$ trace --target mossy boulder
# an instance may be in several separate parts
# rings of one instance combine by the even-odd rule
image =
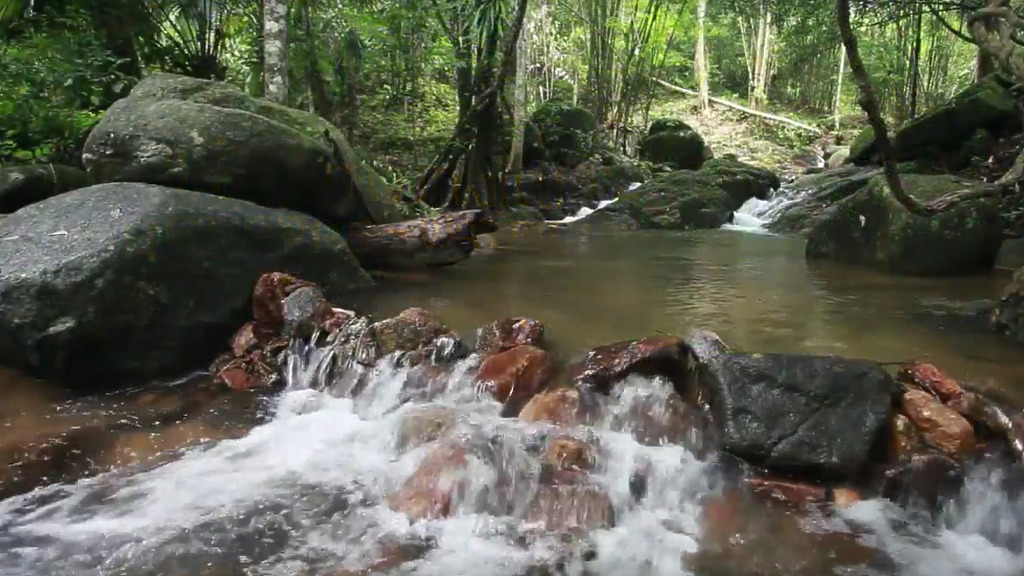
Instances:
[[[1016,101],[1010,89],[1011,84],[999,75],[992,75],[986,79],[965,89],[946,102],[927,111],[898,130],[893,138],[893,154],[897,161],[928,159],[957,162],[961,148],[975,136],[978,130],[999,134],[1009,126],[1019,122]],[[859,165],[865,165],[872,162],[877,152],[873,130],[869,126],[858,135],[851,147],[850,162]]]
[[[687,124],[681,121],[672,119],[658,119],[652,122],[647,135],[639,142],[639,158],[653,163],[666,165],[676,170],[698,170],[712,155],[703,138]]]
[[[711,180],[715,185],[729,193],[733,200],[734,205],[738,208],[751,198],[767,199],[769,194],[781,186],[781,182],[778,176],[772,171],[739,161],[735,156],[729,155],[724,157],[712,159],[705,163],[700,169],[700,173]]]
[[[817,222],[808,235],[806,254],[807,260],[828,260],[872,267],[889,273],[915,275],[952,275],[982,272],[992,269],[1002,243],[1002,228],[1000,220],[998,198],[988,198],[966,202],[949,211],[926,217],[911,214],[893,198],[881,176],[872,179],[865,188],[839,203]],[[901,178],[908,193],[922,201],[928,201],[977,184],[948,175],[905,175]]]
[[[686,230],[718,228],[732,221],[732,213],[752,197],[764,198],[780,185],[778,177],[772,172],[738,161],[733,156],[710,161],[700,170],[681,170],[658,176],[633,190],[621,192],[618,210],[625,212],[642,228]]]
[[[546,151],[547,160],[566,167],[574,167],[586,159],[593,153],[597,126],[596,117],[586,109],[559,101],[547,101],[536,109],[531,116],[531,122],[539,131],[543,147]]]
[[[84,148],[83,162],[95,182],[134,181],[182,188],[250,201],[268,207],[285,208],[305,213],[335,226],[357,221],[394,222],[403,217],[387,183],[353,151],[341,131],[320,117],[260,99],[251,98],[234,85],[167,74],[155,74],[141,81],[127,97],[115,103],[91,133]],[[340,164],[325,132],[337,143]]]
[[[90,185],[90,179],[87,173],[77,168],[66,166],[47,164],[48,165],[14,166],[0,169],[0,214],[11,213],[23,207],[63,193]]]

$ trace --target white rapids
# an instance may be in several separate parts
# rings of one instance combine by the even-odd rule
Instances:
[[[528,453],[551,432],[550,426],[499,417],[500,404],[480,394],[466,375],[478,359],[463,360],[450,384],[428,403],[456,410],[456,439],[482,438],[499,456],[500,466],[474,462],[467,496],[454,504],[450,518],[414,523],[388,508],[387,497],[411,475],[430,447],[402,451],[395,442],[402,419],[425,404],[402,400],[407,373],[386,362],[374,369],[367,387],[355,400],[328,394],[319,365],[324,351],[303,350],[291,358],[289,387],[277,398],[268,419],[243,437],[193,449],[177,460],[152,469],[114,472],[67,485],[50,487],[0,502],[0,574],[7,576],[333,576],[371,564],[380,541],[431,541],[429,553],[384,573],[430,576],[518,576],[555,559],[565,547],[561,536],[526,525],[517,512],[537,487],[538,461]],[[615,527],[590,533],[587,542],[591,554],[571,556],[558,573],[573,575],[697,575],[687,559],[703,542],[702,503],[720,490],[715,459],[702,460],[680,445],[643,446],[617,424],[615,415],[659,392],[660,382],[634,377],[621,385],[610,414],[597,426],[569,430],[598,447],[598,464],[591,477],[609,495],[614,511]],[[999,473],[979,471],[970,479],[965,511],[946,528],[921,528],[887,503],[866,501],[828,519],[831,530],[859,532],[861,539],[892,557],[891,570],[854,573],[911,576],[1018,576],[1024,572],[1024,503],[1010,500],[993,485]],[[646,497],[638,503],[631,494],[631,477],[641,462],[648,471]],[[512,513],[493,512],[507,502]]]

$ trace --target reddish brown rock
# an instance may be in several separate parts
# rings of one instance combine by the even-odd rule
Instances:
[[[574,388],[558,388],[541,393],[535,396],[524,406],[519,415],[520,419],[530,422],[548,422],[563,426],[573,426],[593,421],[597,417],[598,407],[594,399],[588,397],[588,393]]]
[[[944,405],[929,393],[921,390],[910,390],[903,395],[902,402],[903,412],[919,431],[925,442],[953,457],[964,457],[973,452],[976,446],[974,430],[970,423],[953,409]]]
[[[478,389],[488,392],[497,400],[505,404],[510,415],[516,415],[529,400],[544,389],[553,377],[555,372],[554,364],[547,353],[542,349],[526,345],[489,356],[482,364],[477,374]]]
[[[904,414],[894,414],[890,433],[889,450],[889,460],[893,462],[897,462],[908,458],[917,452],[920,442],[920,436],[913,424]]]
[[[860,492],[854,489],[848,488],[834,488],[831,492],[831,501],[835,507],[841,509],[846,508],[862,500],[862,496]]]
[[[467,451],[459,445],[445,444],[436,449],[427,456],[410,478],[406,480],[401,489],[389,495],[388,500],[391,509],[405,514],[413,521],[446,517],[451,514],[454,501],[465,487],[466,479],[465,474],[469,463]]]
[[[527,318],[517,317],[496,321],[478,329],[476,337],[476,348],[479,353],[496,353],[527,345],[540,347],[545,331],[544,325],[538,321]]]
[[[344,328],[349,322],[355,318],[355,312],[346,310],[340,308],[332,307],[319,327],[330,335]]]
[[[762,478],[746,478],[745,483],[750,490],[759,497],[798,506],[818,505],[828,502],[826,487],[816,485],[782,480]]]
[[[961,396],[964,392],[960,385],[933,365],[925,363],[912,363],[903,366],[897,373],[897,379],[901,382],[915,386],[936,396],[942,403],[947,403]]]
[[[569,367],[569,378],[578,385],[592,387],[601,393],[608,393],[617,382],[632,374],[638,374],[648,376],[662,376],[679,385],[685,382],[688,364],[686,346],[681,339],[663,336],[654,336],[643,339],[621,342],[596,348]]]
[[[214,383],[226,386],[234,390],[244,391],[270,388],[281,382],[281,375],[276,356],[288,345],[286,341],[278,339],[241,357],[232,359],[219,359],[210,370],[214,373]]]
[[[279,335],[285,321],[283,305],[284,299],[292,293],[302,287],[315,287],[312,283],[297,278],[291,275],[279,272],[273,272],[261,276],[256,283],[253,294],[253,318],[256,324],[256,332],[260,334],[266,333],[274,337]]]
[[[251,321],[243,325],[234,335],[231,340],[231,352],[234,357],[241,357],[255,350],[259,345],[255,335],[255,322]]]
[[[591,485],[540,485],[527,510],[524,520],[528,523],[541,523],[546,531],[581,533],[612,527],[614,523],[613,510],[609,496],[598,487]]]
[[[370,335],[377,347],[378,352],[382,357],[398,351],[411,352],[430,345],[434,339],[452,332],[450,328],[436,315],[421,308],[409,308],[392,318],[379,321],[372,325],[369,330]]]
[[[592,446],[582,441],[569,437],[557,437],[550,442],[544,456],[544,463],[560,470],[590,470],[594,462],[594,456]]]

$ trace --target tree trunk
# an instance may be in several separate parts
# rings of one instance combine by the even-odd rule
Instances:
[[[497,231],[497,225],[481,210],[470,210],[446,214],[439,217],[413,220],[391,224],[351,227],[345,233],[345,240],[362,267],[373,271],[404,270],[455,264],[470,256],[475,246],[476,235]]]
[[[846,53],[842,45],[840,45],[839,54],[839,65],[836,83],[836,88],[833,107],[834,129],[838,132],[840,128],[842,109],[841,111],[843,81],[845,73]]]
[[[709,100],[708,71],[705,38],[707,0],[697,0],[697,30],[696,51],[694,61],[694,69],[695,79],[698,89],[698,100],[701,112],[706,113],[709,108]]]
[[[530,27],[529,23],[524,23],[523,29],[517,42],[516,55],[516,69],[514,115],[514,131],[507,172],[512,173],[520,173],[523,169],[523,152],[525,136],[525,129],[527,101],[527,80],[528,62],[527,40]]]
[[[288,0],[264,0],[263,26],[264,42],[264,55],[265,69],[264,76],[266,97],[271,100],[282,104],[287,103],[288,96],[287,73],[287,24]]]
[[[911,53],[911,60],[909,100],[909,118],[912,119],[917,116],[920,75],[920,61],[922,45],[922,16],[919,12],[914,23],[915,29],[914,43]]]
[[[313,31],[309,4],[311,0],[300,0],[301,16],[306,46],[306,79],[311,95],[314,112],[323,118],[334,121],[334,103],[329,94],[328,85],[320,68],[315,35]]]
[[[836,0],[837,19],[840,36],[848,57],[853,75],[860,93],[859,104],[867,116],[875,135],[875,141],[883,163],[883,172],[891,194],[901,204],[910,212],[923,216],[929,212],[923,205],[905,191],[900,180],[895,159],[893,157],[886,123],[881,113],[876,93],[859,53],[858,43],[851,27],[849,0]]]

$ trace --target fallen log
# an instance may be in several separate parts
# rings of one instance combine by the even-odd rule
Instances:
[[[489,215],[480,209],[445,214],[434,218],[425,218],[389,224],[350,227],[344,234],[350,248],[363,267],[371,271],[404,270],[451,265],[468,258],[474,249],[476,235],[497,231],[497,225]]]
[[[794,120],[780,116],[758,111],[726,100],[714,97],[709,97],[709,101],[729,108],[773,122],[785,124],[793,127],[819,135],[823,134],[822,130],[810,125]],[[668,89],[688,95],[693,96],[698,96],[698,92],[677,86],[671,84],[659,79],[653,79],[659,84]]]

